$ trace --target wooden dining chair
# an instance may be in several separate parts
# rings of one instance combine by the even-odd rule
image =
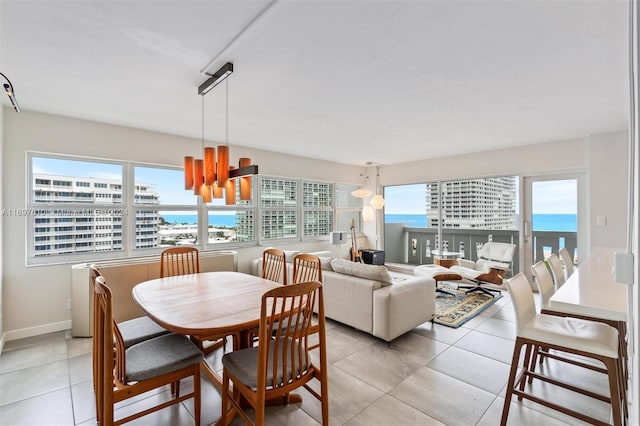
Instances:
[[[573,260],[573,256],[571,256],[568,250],[564,247],[558,250],[558,254],[562,261],[564,267],[564,271],[565,281],[572,275],[575,270],[575,268]]]
[[[618,334],[616,329],[600,322],[542,314],[537,314],[533,293],[528,280],[521,272],[505,283],[515,310],[517,332],[500,425],[506,425],[513,394],[520,401],[524,398],[589,423],[596,424],[604,424],[601,420],[589,416],[583,412],[576,411],[556,402],[544,398],[544,386],[538,395],[539,387],[526,386],[527,378],[532,377],[549,385],[558,386],[610,404],[613,424],[617,426],[623,424],[623,403],[620,364],[618,353]],[[551,377],[553,370],[544,375],[531,371],[531,355],[534,347],[544,347],[563,353],[586,357],[603,366],[609,382],[609,395],[601,395],[587,389],[560,381],[558,377]],[[525,352],[521,371],[518,365],[523,348]]]
[[[302,386],[321,402],[322,422],[324,426],[329,424],[329,404],[324,305],[322,286],[318,281],[286,285],[268,291],[262,296],[258,346],[225,354],[222,359],[223,371],[222,415],[221,423],[225,425],[230,421],[231,407],[249,424],[253,423],[244,409],[245,402],[255,410],[255,424],[259,426],[264,425],[266,402],[275,398],[287,398],[292,391]],[[319,364],[314,364],[309,353],[308,339],[313,315],[312,308],[317,302],[318,309],[318,330],[320,341]],[[308,384],[313,379],[319,380],[319,393]],[[283,328],[278,324],[290,324]],[[233,395],[229,388],[233,383]]]
[[[146,316],[140,317],[118,323],[118,327],[122,338],[125,350],[134,344],[160,336],[171,333]],[[93,326],[93,354],[98,352],[96,337],[98,333],[98,321],[97,317],[99,313],[96,307],[98,302],[98,294],[93,291],[93,314],[92,318]],[[89,279],[90,289],[94,288],[96,278],[103,276],[98,267],[93,264],[86,266],[89,270]],[[93,377],[94,391],[97,382],[98,366],[95,356],[93,362]],[[114,349],[114,357],[115,355],[115,347]]]
[[[185,336],[171,333],[153,338],[133,345],[126,349],[120,329],[113,316],[113,297],[111,289],[107,285],[103,276],[95,278],[93,290],[96,296],[95,317],[97,323],[95,339],[97,343],[94,355],[98,366],[96,391],[97,397],[96,416],[100,425],[119,425],[194,397],[194,417],[196,426],[200,424],[200,364],[204,357],[195,345]],[[182,379],[193,377],[193,392],[179,396],[179,389],[172,387],[172,398],[168,401],[117,420],[114,417],[114,404],[155,389],[178,382]]]
[[[305,253],[299,253],[294,256],[293,261],[293,270],[291,282],[294,284],[303,282],[316,281],[323,282],[322,275],[321,261],[318,256]]]
[[[167,248],[161,253],[160,268],[160,277],[166,277],[191,274],[200,272],[199,252],[197,248],[185,246]]]
[[[560,288],[565,282],[565,278],[564,271],[562,264],[557,254],[553,253],[547,258],[547,262],[549,263],[555,286],[556,290]]]
[[[262,271],[262,278],[277,282],[280,282],[285,285],[287,284],[287,271],[286,256],[285,251],[273,248],[263,250]]]
[[[196,247],[184,246],[167,248],[161,252],[160,273],[161,278],[167,277],[200,273],[199,251]],[[203,341],[193,336],[190,339],[207,355],[211,353],[215,350],[226,345],[226,336],[220,336],[211,340]]]

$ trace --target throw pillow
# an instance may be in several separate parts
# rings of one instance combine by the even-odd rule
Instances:
[[[286,262],[291,262],[293,261],[293,257],[297,254],[300,253],[300,250],[283,250],[285,254],[286,258]]]
[[[384,285],[392,285],[393,280],[387,269],[384,265],[372,265],[361,263],[352,262],[348,260],[335,258],[331,262],[332,269],[336,272],[344,274],[372,280],[380,282]]]

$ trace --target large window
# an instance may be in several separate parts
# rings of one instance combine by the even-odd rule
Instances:
[[[244,182],[251,184],[251,200],[240,200],[240,181],[236,180],[236,203],[227,206],[223,197],[204,205],[194,193],[183,189],[183,171],[178,168],[35,153],[28,156],[29,168],[28,207],[19,213],[30,217],[28,255],[28,264],[37,264],[80,261],[84,259],[115,258],[157,252],[168,245],[196,245],[202,249],[250,246],[264,242],[327,239],[333,230],[348,231],[352,220],[360,231],[361,200],[348,195],[357,186],[277,177],[252,176]]]
[[[489,240],[515,243],[519,241],[517,201],[519,196],[518,176],[500,176],[473,179],[455,180],[385,187],[385,257],[394,262],[417,264],[433,264],[435,254],[439,251],[457,252],[459,257],[476,260],[477,248]]]

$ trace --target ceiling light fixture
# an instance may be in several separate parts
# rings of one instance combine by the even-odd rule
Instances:
[[[360,188],[351,192],[351,195],[357,198],[365,198],[371,195],[372,193],[371,191],[365,188]],[[360,176],[364,177],[365,179],[365,186],[368,179],[367,167],[369,163],[368,162],[366,167],[365,165],[364,171]]]
[[[246,176],[258,174],[258,165],[251,165],[251,160],[247,158],[241,158],[239,162],[239,168],[229,165],[229,149],[228,142],[229,98],[228,79],[226,86],[226,101],[225,144],[217,147],[217,159],[216,155],[216,148],[204,146],[205,133],[204,128],[205,115],[204,110],[204,95],[216,86],[227,79],[233,71],[233,64],[228,62],[198,87],[198,94],[202,96],[202,149],[203,159],[195,159],[191,156],[184,156],[185,189],[194,191],[194,195],[202,195],[204,203],[212,202],[212,198],[223,198],[222,190],[225,189],[225,204],[230,205],[236,204],[236,178],[241,178],[240,200],[251,200],[251,178]]]
[[[16,112],[16,113],[20,113],[20,108],[16,98],[15,97],[15,92],[12,84],[8,78],[2,73],[0,73],[0,75],[8,82],[3,84],[6,93],[10,100],[13,107]]]
[[[210,77],[198,87],[198,95],[204,95],[215,87],[233,73],[233,63],[228,62],[213,74],[206,74],[210,76]]]

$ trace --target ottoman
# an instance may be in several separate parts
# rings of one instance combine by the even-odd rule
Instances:
[[[432,278],[436,281],[436,292],[438,292],[453,296],[456,296],[452,293],[442,289],[438,284],[439,282],[444,281],[458,281],[462,280],[462,276],[447,268],[439,265],[419,265],[414,270],[414,274],[417,275],[428,276]]]

